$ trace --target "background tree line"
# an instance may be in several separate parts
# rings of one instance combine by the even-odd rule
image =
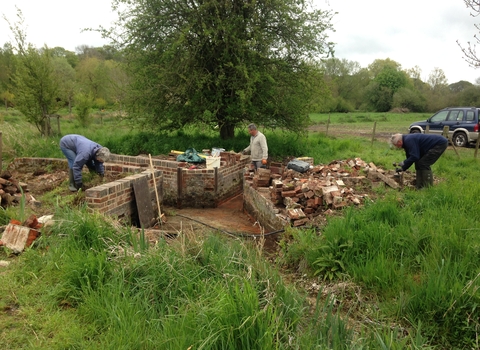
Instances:
[[[115,27],[97,29],[106,38],[111,39],[112,45],[100,47],[78,46],[74,53],[61,47],[34,47],[26,39],[22,13],[18,10],[18,22],[12,23],[7,19],[15,41],[0,48],[0,95],[6,108],[15,106],[43,134],[49,134],[49,117],[63,107],[76,115],[83,125],[87,125],[91,107],[114,109],[151,130],[174,130],[189,124],[197,124],[218,130],[223,139],[234,137],[235,128],[253,121],[267,127],[282,127],[296,132],[304,130],[309,122],[309,113],[362,111],[385,112],[396,108],[414,112],[433,112],[443,107],[457,105],[480,105],[480,87],[464,80],[449,85],[440,67],[431,72],[426,82],[422,81],[420,67],[403,70],[400,64],[389,58],[376,60],[367,67],[361,67],[359,63],[333,57],[333,44],[328,41],[328,32],[333,29],[331,12],[317,9],[308,1],[270,0],[247,2],[237,0],[200,2],[185,0],[147,0],[143,1],[113,0],[112,6],[124,9]]]
[[[448,106],[480,106],[480,86],[466,81],[459,81],[448,85],[447,79],[442,69],[436,68],[430,73],[426,82],[421,80],[421,69],[417,66],[413,68],[404,70],[400,64],[390,59],[377,59],[367,67],[363,68],[356,62],[344,59],[333,58],[322,61],[325,74],[324,79],[328,83],[330,95],[326,95],[323,103],[319,108],[319,112],[348,112],[356,110],[378,112],[386,112],[396,108],[414,112],[433,112]]]
[[[5,108],[15,107],[22,111],[22,107],[26,108],[26,117],[32,109],[28,104],[28,95],[33,95],[36,90],[52,94],[45,110],[45,114],[53,114],[62,108],[67,108],[70,115],[74,106],[78,108],[84,107],[122,111],[126,100],[127,88],[130,80],[123,62],[122,53],[111,46],[91,47],[86,45],[78,46],[74,52],[57,47],[51,49],[30,47],[22,52],[15,53],[11,44],[6,42],[0,50],[0,96]],[[419,67],[403,70],[400,64],[390,59],[377,59],[367,67],[361,67],[358,62],[335,58],[321,60],[320,66],[323,72],[321,78],[326,88],[318,93],[317,103],[312,107],[311,112],[347,112],[358,111],[385,112],[396,108],[414,112],[432,112],[447,106],[480,106],[480,86],[466,81],[460,81],[450,84],[440,68],[431,72],[426,82],[420,79],[421,71]],[[27,82],[20,83],[19,76],[32,78],[31,84],[26,87]],[[45,75],[34,74],[37,70]]]

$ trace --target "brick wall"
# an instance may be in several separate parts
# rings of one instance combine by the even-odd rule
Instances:
[[[162,202],[161,194],[162,192],[162,171],[154,170],[155,182],[149,169],[140,173],[128,176],[122,179],[100,185],[86,190],[85,192],[87,204],[90,209],[109,215],[120,217],[126,216],[130,217],[136,215],[137,211],[134,188],[134,184],[144,178],[148,179],[147,180],[152,208],[157,209],[156,202],[155,185],[156,183],[160,201]],[[121,169],[132,169],[132,167],[124,167]],[[117,172],[120,167],[115,165]],[[110,170],[107,165],[106,171]]]
[[[152,158],[152,163],[155,170],[155,179],[161,203],[178,207],[194,207],[198,208],[209,207],[215,207],[243,191],[243,179],[245,168],[249,161],[249,157],[244,157],[226,152],[222,152],[220,168],[208,169],[190,169],[178,167],[179,163],[174,161],[156,159]],[[105,165],[105,172],[113,171],[123,173],[135,173],[119,180],[92,188],[85,191],[86,199],[89,208],[109,215],[122,216],[126,215],[130,216],[136,212],[136,205],[133,188],[133,184],[144,176],[148,179],[148,184],[154,209],[157,211],[155,191],[150,169],[150,158],[142,156],[133,157],[113,154],[111,159]],[[23,166],[35,164],[44,167],[60,168],[67,170],[68,166],[66,159],[48,158],[16,158],[10,166],[19,168]]]
[[[282,229],[287,222],[276,216],[276,210],[271,200],[263,196],[261,192],[252,187],[251,181],[244,181],[245,168],[249,163],[249,157],[240,158],[223,154],[220,168],[208,169],[196,169],[190,170],[178,167],[178,163],[174,161],[152,159],[156,184],[161,203],[182,207],[214,207],[238,194],[243,192],[244,202],[244,209],[257,219],[267,232]],[[112,155],[112,159],[105,165],[105,172],[129,173],[133,174],[121,179],[86,190],[85,195],[88,207],[98,212],[119,217],[129,217],[136,216],[137,212],[134,189],[134,182],[147,180],[150,198],[155,213],[157,209],[154,182],[150,168],[150,159],[146,157],[135,157],[119,155]],[[47,158],[17,158],[10,164],[9,168],[20,168],[33,165],[55,169],[68,169],[67,159]]]
[[[125,216],[132,216],[137,212],[133,186],[134,183],[145,177],[147,180],[152,206],[156,211],[156,198],[154,186],[154,182],[151,171],[137,165],[124,165],[111,162],[104,164],[105,168],[105,172],[132,173],[134,174],[118,180],[85,190],[85,199],[89,208],[108,215],[112,215],[120,217]],[[50,158],[16,158],[8,167],[12,169],[19,169],[34,165],[44,168],[61,169],[68,170],[68,163],[66,159]],[[161,197],[163,180],[161,171],[155,170],[155,180],[160,198]],[[87,171],[85,166],[84,171]]]
[[[243,191],[243,176],[246,165],[250,162],[248,157],[242,157],[222,151],[220,168],[208,169],[194,169],[190,170],[182,167],[178,167],[179,163],[175,161],[156,159],[152,158],[153,167],[163,173],[163,203],[181,208],[184,207],[194,207],[198,208],[209,207],[215,207]],[[114,155],[110,161],[119,164],[123,164],[142,167],[150,167],[150,160],[148,157],[136,156],[137,157],[118,155]]]
[[[252,181],[246,181],[243,189],[244,209],[257,220],[267,233],[278,230],[283,229],[287,223],[276,215],[278,211],[270,199],[270,194],[269,190],[265,192],[265,196],[263,196],[261,192],[256,190],[252,185]]]

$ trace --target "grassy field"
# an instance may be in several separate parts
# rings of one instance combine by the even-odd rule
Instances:
[[[408,133],[408,128],[411,123],[417,121],[424,120],[432,115],[424,113],[367,113],[353,112],[351,113],[313,114],[309,115],[313,124],[311,129],[318,132],[338,134],[353,134],[357,133],[365,135],[372,134],[375,127],[375,133],[383,134],[404,133]]]
[[[16,257],[0,248],[0,260],[10,261],[8,268],[0,267],[0,349],[388,349],[479,349],[480,291],[480,228],[478,172],[479,160],[474,157],[474,148],[459,149],[459,156],[449,148],[432,169],[439,185],[419,191],[375,189],[377,199],[360,208],[347,208],[341,217],[330,217],[324,228],[303,230],[287,229],[280,244],[282,252],[274,259],[264,259],[261,244],[230,239],[212,232],[180,235],[178,239],[161,241],[156,247],[149,247],[141,234],[105,218],[59,201],[53,209],[57,223],[45,232],[33,248]],[[387,168],[404,158],[403,152],[389,149],[385,139],[360,134],[377,121],[376,131],[390,135],[427,116],[386,114],[330,115],[329,133],[319,130],[300,136],[277,130],[265,130],[272,157],[312,156],[316,164],[357,157]],[[130,130],[120,119],[104,117],[95,120],[90,129],[79,129],[74,119],[61,119],[61,133],[81,133],[109,147],[116,153],[162,153],[166,150],[217,146],[238,151],[248,143],[247,132],[239,131],[236,139],[223,143],[216,134],[201,132],[196,128],[161,135]],[[57,145],[60,135],[43,139],[17,115],[3,115],[2,130],[5,162],[16,156],[62,156]],[[329,115],[311,115],[318,128],[324,126]],[[6,223],[15,212],[0,210],[0,223]],[[347,128],[353,131],[345,135],[331,130]]]

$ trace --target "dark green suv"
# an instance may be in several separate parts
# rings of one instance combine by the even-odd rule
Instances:
[[[445,126],[449,126],[449,137],[453,144],[458,147],[465,147],[472,143],[476,142],[479,136],[479,113],[480,109],[475,107],[451,107],[442,109],[426,120],[412,123],[409,127],[409,133],[425,133],[428,128],[430,133],[435,134],[442,134]]]

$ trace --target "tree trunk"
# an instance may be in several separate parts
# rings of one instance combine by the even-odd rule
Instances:
[[[230,139],[234,138],[234,134],[235,126],[236,125],[225,122],[227,123],[222,123],[220,126],[220,136],[222,140]]]

